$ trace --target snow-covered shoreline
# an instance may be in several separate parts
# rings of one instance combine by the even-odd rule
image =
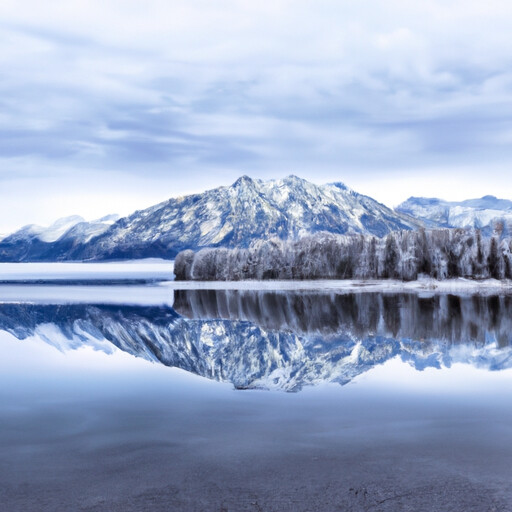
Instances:
[[[157,281],[172,279],[174,262],[170,260],[164,260],[154,259],[129,260],[118,262],[65,262],[9,263],[0,263],[0,283],[31,283],[35,282],[43,284],[47,283],[72,281],[77,282],[87,281],[96,282],[102,281],[107,283],[114,280]]]
[[[379,279],[367,280],[363,279],[341,280],[267,280],[261,281],[253,280],[231,281],[166,281],[159,284],[174,290],[194,290],[198,289],[209,290],[243,290],[296,291],[328,291],[340,293],[358,293],[371,292],[394,293],[401,292],[410,293],[483,294],[487,295],[504,294],[512,294],[512,280],[496,280],[492,279],[480,280],[472,280],[461,278],[444,280],[424,279],[406,282],[398,280]]]
[[[237,290],[302,291],[348,293],[378,292],[387,293],[417,293],[500,294],[512,294],[512,280],[507,279],[501,280],[492,279],[476,280],[461,278],[439,280],[423,277],[418,280],[404,281],[393,279],[363,279],[275,280],[198,281],[173,281],[173,270],[174,262],[155,259],[118,262],[84,263],[0,263],[0,286],[23,283],[38,286],[86,282],[107,286],[121,280],[129,281],[134,280],[146,281],[171,290]]]

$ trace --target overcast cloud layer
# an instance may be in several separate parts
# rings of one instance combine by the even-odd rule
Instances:
[[[0,233],[28,222],[48,223],[59,215],[78,213],[92,218],[111,212],[126,213],[169,197],[233,182],[241,174],[267,178],[296,174],[316,182],[341,181],[392,206],[412,195],[435,195],[454,200],[490,193],[512,199],[512,37],[512,3],[507,1],[398,1],[283,0],[261,1],[208,0],[168,1],[73,1],[68,2],[1,0],[0,13]]]

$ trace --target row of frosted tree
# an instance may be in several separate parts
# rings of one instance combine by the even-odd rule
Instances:
[[[495,234],[491,237],[483,237],[480,231],[475,229],[423,229],[416,231],[404,231],[394,232],[381,239],[373,236],[357,235],[337,235],[320,233],[294,241],[284,241],[277,239],[256,242],[249,249],[203,249],[198,252],[184,251],[178,254],[175,263],[176,280],[236,280],[253,279],[257,280],[278,279],[337,279],[388,278],[408,281],[417,279],[421,275],[441,279],[461,277],[479,279],[491,278],[500,279],[512,279],[512,239]]]

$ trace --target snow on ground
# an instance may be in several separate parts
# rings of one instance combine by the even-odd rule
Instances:
[[[166,280],[173,279],[173,261],[156,259],[101,263],[60,263],[0,263],[0,282],[35,281],[97,281],[120,280]]]
[[[175,290],[182,289],[193,289],[264,290],[331,291],[341,293],[376,292],[391,293],[402,292],[435,293],[502,294],[512,294],[512,281],[508,280],[499,281],[492,279],[478,281],[459,278],[440,281],[432,279],[424,279],[407,282],[396,280],[309,280],[299,281],[287,280],[279,281],[275,280],[257,281],[179,281],[163,282],[159,285]]]
[[[0,291],[0,300],[13,300],[17,297],[21,297],[19,287],[8,287],[9,283],[23,282],[28,283],[32,282],[57,283],[65,281],[98,281],[106,284],[110,281],[159,281],[159,286],[169,290],[188,289],[266,290],[331,291],[340,293],[371,292],[465,293],[478,294],[512,294],[512,280],[489,280],[449,279],[440,281],[428,278],[408,282],[386,279],[315,280],[215,281],[174,281],[174,262],[169,260],[153,259],[145,259],[119,262],[85,263],[0,263]],[[37,300],[36,286],[31,286],[24,293],[28,300]],[[128,287],[131,292],[128,296],[141,293],[142,287]],[[115,292],[115,303],[122,299],[121,287],[116,287],[119,292]],[[80,286],[69,286],[79,295],[86,292],[80,290]],[[52,295],[54,293],[47,284],[45,293]],[[55,297],[59,296],[59,292],[55,288]],[[106,287],[97,286],[98,290]]]

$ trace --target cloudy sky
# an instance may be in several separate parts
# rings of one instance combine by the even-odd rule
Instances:
[[[116,0],[45,0],[1,0],[0,13],[0,234],[30,222],[47,224],[59,216],[77,213],[91,219],[112,212],[124,214],[174,196],[232,182],[243,173],[263,179],[295,174],[319,183],[338,180],[391,206],[414,194],[459,199],[491,194],[512,199],[512,3],[508,1],[396,0]]]

